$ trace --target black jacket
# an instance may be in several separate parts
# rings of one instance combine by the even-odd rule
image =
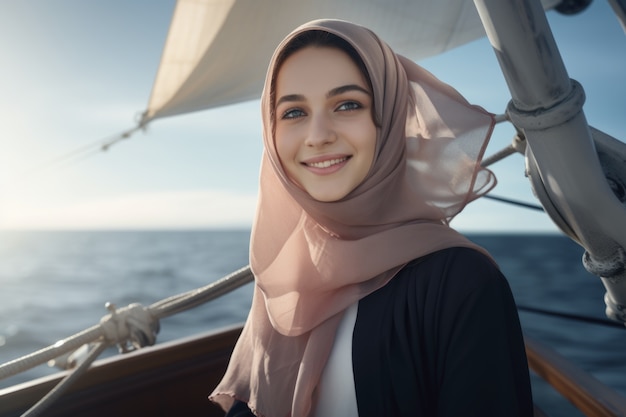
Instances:
[[[409,263],[386,285],[360,301],[353,337],[353,368],[359,417],[405,416],[450,417],[532,417],[533,409],[528,369],[517,311],[508,283],[495,265],[481,253],[465,248],[451,248],[434,253]],[[236,403],[226,416],[233,417],[253,416],[244,403]]]

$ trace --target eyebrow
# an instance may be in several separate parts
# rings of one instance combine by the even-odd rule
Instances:
[[[372,96],[370,92],[364,88],[358,85],[354,84],[348,84],[350,85],[346,85],[334,88],[327,93],[326,96],[328,98],[347,92],[352,91],[359,91],[368,95],[368,96]]]
[[[326,97],[329,98],[351,91],[358,91],[371,96],[371,93],[366,89],[358,85],[354,84],[350,84],[348,85],[341,86],[331,89],[326,95]],[[277,107],[284,102],[291,102],[304,101],[305,99],[304,95],[298,94],[291,94],[280,97],[277,101],[275,105]]]

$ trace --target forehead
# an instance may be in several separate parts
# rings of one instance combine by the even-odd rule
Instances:
[[[327,86],[331,88],[346,84],[356,84],[368,89],[367,83],[359,68],[345,51],[335,47],[321,46],[307,46],[295,52],[285,59],[277,73],[275,88],[277,95],[297,93],[301,90],[313,90]]]

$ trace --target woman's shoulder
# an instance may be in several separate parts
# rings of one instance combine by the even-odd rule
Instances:
[[[499,286],[506,282],[505,278],[496,263],[486,254],[476,249],[467,247],[452,247],[437,251],[414,260],[405,265],[396,277],[400,280],[407,280],[414,281],[417,285],[444,290],[454,290],[454,292],[470,292],[486,286]]]
[[[418,305],[426,309],[450,308],[454,306],[459,306],[468,300],[483,297],[499,297],[509,292],[508,282],[492,259],[481,251],[466,247],[451,247],[423,256],[408,263],[385,285],[365,298],[364,302],[369,304]],[[399,300],[406,300],[402,304]]]
[[[500,273],[499,267],[491,257],[475,248],[467,247],[450,247],[425,255],[410,262],[401,271],[413,271],[433,268],[446,271],[467,272],[474,270],[479,270],[483,272],[489,272]]]

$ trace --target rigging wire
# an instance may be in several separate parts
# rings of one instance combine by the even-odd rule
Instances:
[[[61,155],[30,169],[21,175],[21,179],[26,179],[54,168],[69,166],[84,160],[95,155],[108,150],[112,146],[117,143],[128,138],[139,129],[143,129],[145,127],[140,125],[130,129],[104,138],[87,145],[82,146],[74,150]]]
[[[544,211],[543,207],[539,205],[528,203],[521,201],[502,197],[490,195],[490,194],[482,196],[485,198],[505,203],[535,210],[540,211]]]
[[[148,123],[153,119],[147,116],[147,111],[136,115],[136,126],[116,134],[108,136],[104,138],[61,155],[33,168],[29,171],[22,174],[22,179],[33,176],[36,174],[58,166],[67,166],[79,162],[97,154],[107,151],[112,146],[123,140],[130,138],[133,134],[139,130],[146,130]]]
[[[625,328],[624,323],[598,318],[586,316],[579,315],[571,313],[561,312],[549,310],[534,307],[519,305],[517,307],[519,311],[521,311],[543,315],[557,317],[576,321],[617,328]]]

